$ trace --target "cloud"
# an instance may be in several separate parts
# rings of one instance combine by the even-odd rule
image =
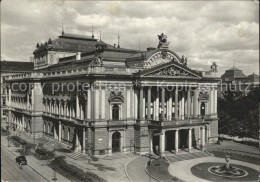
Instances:
[[[91,35],[93,25],[95,37],[99,38],[99,31],[102,30],[102,40],[110,44],[117,43],[118,32],[120,35],[120,43],[121,47],[136,49],[144,50],[148,47],[157,47],[158,42],[157,35],[163,32],[167,34],[170,42],[170,48],[179,55],[184,55],[188,57],[188,64],[193,69],[201,69],[208,70],[210,65],[214,60],[219,66],[219,72],[222,73],[227,69],[235,65],[240,68],[247,74],[254,72],[258,72],[259,52],[259,7],[255,1],[198,1],[194,2],[176,1],[98,1],[56,1],[2,0],[2,17],[1,28],[2,58],[9,60],[16,60],[27,61],[29,56],[31,56],[37,42],[44,42],[50,38],[54,39],[61,34],[61,23],[63,19],[65,32],[86,35]]]

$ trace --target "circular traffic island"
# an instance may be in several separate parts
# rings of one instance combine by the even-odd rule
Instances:
[[[203,162],[205,163],[200,163],[195,165],[191,167],[191,173],[195,176],[206,180],[213,181],[254,181],[258,178],[259,172],[251,168],[244,166],[236,164],[232,164],[232,165],[227,167],[225,163],[209,162]]]

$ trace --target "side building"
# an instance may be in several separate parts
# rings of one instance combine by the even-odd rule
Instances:
[[[216,142],[218,137],[217,93],[219,79],[214,70],[202,72],[190,69],[187,65],[187,58],[180,57],[173,51],[168,49],[166,39],[160,42],[157,48],[149,48],[145,51],[132,50],[110,45],[93,37],[81,36],[64,33],[56,39],[37,46],[34,52],[35,61],[33,73],[9,76],[7,81],[9,86],[8,93],[8,121],[14,128],[25,132],[28,136],[37,138],[42,137],[56,140],[62,144],[76,151],[93,155],[112,154],[116,152],[133,152],[139,154],[146,153],[150,151],[161,156],[167,151],[178,153],[179,149],[190,149],[199,145],[203,148],[207,142]]]
[[[254,73],[247,76],[243,73],[243,71],[233,66],[233,68],[231,68],[225,71],[225,72],[221,77],[222,83],[218,86],[220,86],[219,88],[220,94],[225,92],[226,91],[230,90],[231,91],[235,91],[244,93],[246,95],[249,93],[252,88],[259,87],[259,75],[258,75]]]
[[[29,73],[33,71],[34,67],[34,63],[32,62],[13,61],[9,61],[1,60],[0,64],[0,68],[1,88],[1,122],[6,122],[7,108],[7,93],[6,82],[6,78],[9,78],[9,76],[21,73]]]

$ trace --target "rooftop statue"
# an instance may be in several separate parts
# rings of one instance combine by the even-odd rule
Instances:
[[[170,42],[167,41],[167,35],[166,35],[163,33],[160,34],[162,35],[158,35],[159,42],[158,49],[167,49]]]
[[[214,62],[213,62],[210,68],[211,68],[211,71],[216,73],[217,71],[217,64]]]

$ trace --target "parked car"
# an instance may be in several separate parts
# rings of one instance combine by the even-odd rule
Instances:
[[[25,156],[19,156],[16,158],[16,162],[20,165],[20,164],[23,165],[27,165],[27,161]]]

